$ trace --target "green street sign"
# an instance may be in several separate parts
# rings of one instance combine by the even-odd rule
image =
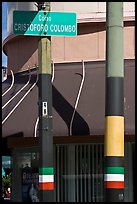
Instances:
[[[34,36],[76,36],[77,34],[77,24],[76,13],[66,12],[59,12],[39,11],[13,11],[13,33],[16,34],[20,34]]]

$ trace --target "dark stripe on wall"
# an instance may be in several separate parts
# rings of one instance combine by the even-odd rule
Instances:
[[[120,156],[119,157],[117,156],[108,156],[106,157],[105,158],[105,166],[108,167],[124,167],[124,157]]]
[[[124,115],[123,100],[123,79],[125,78],[121,77],[106,77],[106,88],[107,86],[106,95],[106,101],[105,106],[106,104],[105,111],[105,115],[108,116],[122,116]]]
[[[105,192],[107,196],[107,201],[105,202],[112,202],[114,199],[114,202],[124,202],[124,194],[123,189],[111,189],[107,188],[106,187]]]

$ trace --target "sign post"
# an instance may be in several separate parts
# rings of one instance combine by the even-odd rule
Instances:
[[[38,85],[39,93],[39,145],[39,155],[40,153],[39,162],[39,193],[40,202],[55,202],[55,194],[54,187],[55,189],[54,180],[54,176],[53,155],[53,137],[52,116],[52,84],[51,80],[52,76],[51,61],[51,37],[41,36],[41,35],[42,31],[40,34],[40,38],[38,44],[38,55],[39,77]],[[50,10],[50,3],[47,3],[47,4],[44,9],[46,10],[45,14],[49,14],[48,13]],[[47,19],[43,25],[47,26],[46,25]],[[48,34],[47,33],[46,34],[44,30],[44,35]],[[41,15],[42,17],[42,13],[41,11]],[[45,15],[45,19],[46,19],[46,15]],[[40,9],[39,6],[38,9]]]
[[[50,12],[50,2],[38,2],[38,11],[13,11],[13,30],[14,34],[18,35],[18,34],[34,36],[39,36],[38,49],[38,55],[39,77],[38,85],[39,93],[39,138],[39,183],[39,193],[40,202],[55,202],[54,187],[55,189],[54,177],[53,154],[53,138],[52,115],[52,84],[51,80],[52,76],[51,63],[51,36],[76,36],[77,32],[76,13],[72,13],[68,12],[67,13],[59,12]],[[39,11],[44,7],[43,11]]]

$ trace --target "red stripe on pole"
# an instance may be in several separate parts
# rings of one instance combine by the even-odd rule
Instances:
[[[124,187],[124,182],[122,181],[106,181],[104,182],[105,188],[114,188],[123,189]]]
[[[39,183],[39,190],[53,190],[54,188],[54,183],[52,182],[46,182],[48,183],[44,182],[46,183],[42,182],[44,183]]]

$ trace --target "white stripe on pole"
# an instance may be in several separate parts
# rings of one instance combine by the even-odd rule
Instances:
[[[104,181],[124,181],[124,175],[122,174],[105,174],[104,177]]]
[[[39,175],[39,182],[54,182],[54,176],[52,175]]]

